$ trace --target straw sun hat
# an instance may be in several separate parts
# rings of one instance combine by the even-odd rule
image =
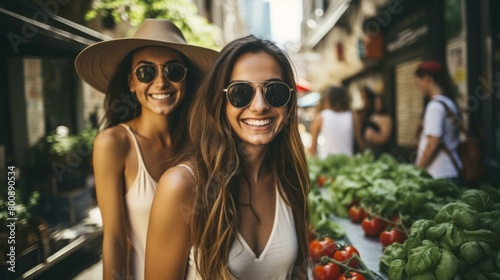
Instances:
[[[214,50],[187,44],[185,39],[180,29],[171,22],[167,20],[155,19],[146,19],[140,26],[132,37],[114,39],[97,43],[89,46],[79,53],[75,61],[75,67],[78,74],[83,80],[102,93],[106,93],[108,85],[114,74],[118,65],[128,53],[139,48],[149,46],[164,46],[175,50],[186,56],[190,61],[194,69],[188,69],[198,75],[208,70],[218,53]]]

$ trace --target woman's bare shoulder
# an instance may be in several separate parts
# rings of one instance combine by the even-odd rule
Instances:
[[[180,191],[187,191],[192,192],[195,188],[195,174],[192,165],[186,162],[179,164],[168,169],[161,177],[158,184],[158,188],[164,185],[171,186],[176,186],[173,188],[180,188],[179,192]]]
[[[167,196],[175,196],[179,198],[192,197],[195,193],[196,189],[196,185],[195,174],[190,164],[185,163],[181,163],[168,169],[160,178],[158,182],[157,190],[157,194],[161,195],[163,194]]]
[[[100,151],[107,152],[109,155],[117,153],[120,155],[126,155],[130,147],[130,140],[127,132],[124,127],[118,126],[113,126],[115,127],[108,128],[100,132],[96,137],[94,141],[94,150],[98,152]]]
[[[153,204],[155,209],[158,208],[164,213],[168,207],[175,205],[177,210],[179,211],[186,221],[190,219],[195,202],[196,192],[195,178],[194,177],[186,166],[178,165],[168,169],[161,177],[158,183]],[[180,213],[176,211],[170,211],[172,213]]]

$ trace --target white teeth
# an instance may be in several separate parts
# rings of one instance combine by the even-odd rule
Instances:
[[[244,119],[243,122],[248,125],[255,126],[264,126],[270,124],[272,121],[272,119],[259,120],[251,119]]]
[[[150,95],[153,99],[158,100],[163,100],[168,98],[172,96],[172,94],[154,94]]]

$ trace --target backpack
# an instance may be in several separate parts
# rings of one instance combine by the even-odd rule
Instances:
[[[458,172],[462,183],[468,185],[480,182],[484,178],[486,167],[483,160],[479,141],[478,139],[470,137],[463,124],[461,118],[450,109],[447,104],[440,100],[436,100],[439,102],[446,108],[447,116],[453,118],[455,124],[459,125],[461,131],[466,137],[466,139],[460,143],[457,149],[459,157],[462,163],[462,169],[456,160],[452,155],[451,151],[444,145],[444,141],[441,141],[441,147],[450,158],[454,166]]]

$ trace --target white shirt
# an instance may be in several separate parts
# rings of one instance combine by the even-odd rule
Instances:
[[[424,116],[423,129],[419,142],[417,157],[417,162],[419,161],[427,144],[427,136],[433,136],[439,138],[444,145],[449,149],[456,160],[461,167],[461,163],[457,152],[457,148],[460,142],[460,126],[454,124],[453,118],[447,118],[447,109],[438,100],[443,101],[450,109],[454,114],[458,114],[456,106],[451,99],[443,95],[437,95],[430,101],[426,107]],[[427,171],[435,178],[451,178],[458,177],[459,175],[450,158],[446,152],[440,147],[436,156],[429,166],[427,167]]]
[[[330,109],[326,109],[321,111],[322,123],[317,141],[318,146],[317,147],[318,157],[323,159],[330,155],[341,154],[352,155],[354,150],[354,132],[352,111],[336,112]]]

